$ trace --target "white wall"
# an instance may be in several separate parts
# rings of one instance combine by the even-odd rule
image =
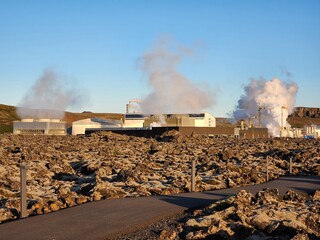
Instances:
[[[123,127],[126,128],[143,128],[144,124],[144,119],[125,119],[125,121]]]
[[[73,124],[72,122],[72,135],[85,134],[85,130],[88,128],[100,128],[101,126],[101,124],[92,122],[89,122],[85,124],[83,123],[78,123],[74,122]]]
[[[205,113],[205,114],[204,118],[195,118],[195,126],[198,127],[216,127],[216,121],[215,117],[214,117],[209,113]]]

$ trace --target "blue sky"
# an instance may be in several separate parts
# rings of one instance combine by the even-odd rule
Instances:
[[[196,84],[208,84],[214,91],[216,102],[214,106],[207,110],[216,116],[224,116],[234,108],[243,91],[242,87],[248,83],[250,78],[263,78],[270,80],[275,77],[297,83],[299,87],[295,106],[320,107],[320,1],[316,0],[276,0],[262,1],[254,0],[233,1],[227,0],[193,0],[131,1],[127,0],[111,1],[83,1],[79,0],[59,1],[30,1],[0,0],[0,79],[1,85],[0,104],[17,105],[32,85],[43,73],[44,69],[52,69],[79,89],[83,89],[88,97],[82,106],[71,108],[66,110],[81,112],[87,110],[98,112],[124,112],[126,103],[133,98],[144,98],[150,91],[142,71],[137,66],[138,59],[153,48],[156,42],[164,36],[169,36],[175,44],[191,48],[196,52],[192,57],[184,59],[179,67],[179,72]],[[290,77],[284,72],[290,72]]]

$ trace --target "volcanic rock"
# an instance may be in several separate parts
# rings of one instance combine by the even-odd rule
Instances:
[[[283,200],[279,197],[277,189],[264,189],[266,190],[258,192],[255,196],[243,190],[236,195],[225,200],[214,203],[203,209],[190,214],[184,222],[180,223],[179,229],[176,234],[182,239],[255,239],[269,239],[275,236],[280,237],[279,239],[319,239],[320,235],[320,216],[318,206],[319,202],[312,200],[306,200],[306,198],[295,198],[300,195],[292,191],[288,192],[285,196],[293,196],[293,200],[299,200],[294,202],[291,200]]]
[[[185,136],[174,130],[165,133],[156,139],[121,135],[109,132],[100,132],[85,136],[50,136],[14,135],[6,134],[0,135],[0,188],[1,218],[4,222],[18,217],[20,184],[20,163],[24,162],[27,166],[27,199],[30,206],[28,210],[29,215],[41,214],[77,205],[89,201],[93,201],[109,198],[134,197],[177,193],[191,191],[191,159],[196,162],[196,191],[210,190],[263,183],[267,180],[266,162],[268,157],[268,178],[272,180],[289,173],[289,159],[293,158],[293,174],[312,175],[320,175],[320,140],[292,139],[288,140],[279,138],[269,139],[239,139],[220,137],[213,137],[195,134],[189,136]],[[267,191],[255,198],[250,199],[263,204],[273,204],[279,200],[276,193]],[[302,203],[305,199],[291,193],[285,197],[289,201]],[[239,218],[245,218],[244,212],[237,212]],[[317,193],[314,198],[319,198]],[[243,209],[247,205],[242,204]]]

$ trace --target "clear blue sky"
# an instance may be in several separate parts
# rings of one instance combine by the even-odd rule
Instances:
[[[286,70],[292,74],[290,80],[296,82],[299,87],[296,106],[320,107],[320,0],[270,0],[266,1],[252,0],[233,1],[225,0],[164,0],[152,1],[148,0],[86,1],[76,0],[34,1],[0,0],[0,104],[17,105],[26,92],[41,75],[45,69],[51,69],[73,82],[79,88],[87,90],[88,101],[81,107],[67,110],[75,111],[114,112],[124,112],[126,103],[133,98],[142,98],[150,91],[137,64],[137,60],[154,46],[155,42],[164,35],[170,35],[176,44],[194,48],[197,53],[191,58],[184,59],[178,71],[195,83],[207,82],[216,92],[216,104],[209,111],[216,116],[224,116],[234,108],[243,91],[242,86],[248,83],[250,78],[258,78],[263,77],[268,80],[277,77],[287,81]]]

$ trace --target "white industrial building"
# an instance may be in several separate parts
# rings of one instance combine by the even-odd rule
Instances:
[[[150,115],[142,114],[125,114],[124,117],[123,124],[123,128],[142,128],[144,127],[145,119]]]
[[[23,119],[20,121],[14,121],[13,124],[13,133],[15,134],[36,135],[66,135],[67,131],[66,130],[66,122],[62,121],[59,119]]]
[[[73,135],[85,134],[87,132],[99,130],[127,130],[150,129],[153,127],[216,127],[216,120],[210,113],[186,114],[144,114],[126,113],[123,119],[117,120],[94,118],[90,118],[74,121],[70,132]],[[13,122],[13,134],[52,135],[67,135],[67,126],[66,122],[56,119],[21,119],[23,120]]]
[[[209,113],[200,113],[196,114],[125,114],[124,118],[123,127],[126,128],[148,128],[157,126],[166,127],[177,127],[175,126],[184,127],[216,127],[216,119]]]
[[[195,122],[195,127],[216,127],[216,120],[214,116],[209,113],[202,113],[198,114],[188,114],[189,118],[194,120]]]
[[[312,124],[312,125],[305,126],[304,128],[304,132],[305,134],[303,135],[315,138],[320,138],[320,126]]]
[[[149,128],[158,126],[159,127],[178,127],[176,126],[183,127],[216,127],[216,119],[209,113],[198,113],[176,114],[143,114],[141,111],[141,107],[142,99],[131,99],[126,106],[126,113],[123,120],[123,128]]]
[[[290,136],[294,137],[295,138],[299,138],[303,137],[303,129],[301,128],[291,128],[290,131]]]
[[[86,118],[88,119],[84,119],[76,121],[72,123],[72,135],[85,134],[86,130],[99,129],[108,129],[121,128],[122,126],[123,125],[121,120],[109,120],[97,118]]]

